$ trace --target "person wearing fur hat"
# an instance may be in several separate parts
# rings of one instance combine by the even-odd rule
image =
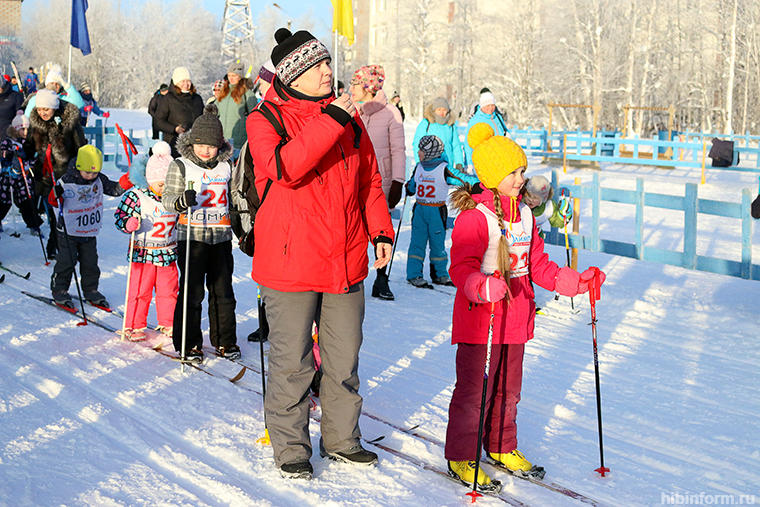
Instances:
[[[45,89],[53,91],[58,96],[60,100],[74,104],[79,109],[83,108],[85,105],[81,95],[73,85],[65,80],[62,69],[58,64],[51,67],[46,76],[45,81]],[[29,98],[25,110],[25,115],[31,119],[31,113],[37,106],[38,95],[36,94]]]
[[[487,380],[485,412],[482,443],[489,461],[521,475],[542,476],[543,469],[532,465],[517,449],[516,407],[520,399],[524,345],[534,334],[535,309],[533,283],[569,297],[586,292],[595,273],[590,269],[581,274],[568,267],[560,268],[547,257],[530,209],[520,202],[528,161],[521,147],[507,137],[496,136],[489,125],[480,122],[471,129],[467,141],[473,149],[473,164],[481,183],[476,186],[463,186],[452,195],[452,204],[460,210],[452,235],[450,275],[457,289],[453,310],[452,343],[457,345],[456,362],[456,385],[451,398],[445,448],[449,471],[470,488],[475,482],[476,460],[481,452],[477,448],[483,383],[483,370],[487,355],[490,351],[490,368]],[[497,491],[500,487],[480,468],[477,479],[478,489]],[[488,347],[490,319],[493,313],[492,347]]]
[[[495,135],[504,136],[508,135],[506,124],[501,114],[497,109],[495,96],[489,91],[483,91],[480,95],[478,106],[468,122],[467,133],[476,123],[487,123],[494,130]],[[472,152],[472,148],[465,142],[465,148],[466,164],[471,166]]]
[[[22,106],[24,99],[21,93],[12,90],[9,82],[2,76],[0,76],[0,142],[6,137],[8,128]]]
[[[29,132],[23,146],[28,160],[34,160],[33,168],[34,192],[44,201],[50,227],[50,233],[46,247],[48,258],[54,259],[58,251],[56,214],[52,207],[47,204],[46,198],[53,186],[53,181],[59,180],[68,170],[70,160],[76,157],[79,149],[87,144],[83,129],[79,121],[79,109],[73,104],[59,99],[58,95],[53,90],[43,89],[35,94],[37,107],[31,111]]]
[[[232,248],[232,235],[229,209],[232,147],[225,139],[216,106],[211,104],[205,107],[202,115],[197,118],[188,131],[179,135],[176,148],[181,156],[170,163],[165,181],[166,185],[162,195],[162,203],[167,211],[180,213],[177,234],[177,249],[180,272],[179,292],[183,294],[187,283],[188,299],[186,313],[181,300],[175,307],[173,322],[180,323],[186,318],[185,351],[182,350],[182,326],[174,326],[172,336],[175,349],[185,360],[203,362],[201,320],[203,299],[208,288],[209,340],[219,356],[237,360],[241,354],[237,342],[235,312],[236,302],[232,284],[233,263]],[[185,270],[185,257],[189,257],[189,269]],[[193,182],[193,189],[188,188],[188,182]],[[189,252],[187,244],[188,233],[190,237]]]
[[[80,112],[81,116],[80,121],[83,127],[86,127],[90,114],[94,114],[106,118],[110,118],[110,112],[104,111],[99,108],[97,102],[92,94],[92,90],[89,84],[83,83],[80,87],[79,91],[85,106],[80,108]]]
[[[386,197],[389,209],[395,208],[401,198],[406,172],[405,140],[402,119],[398,109],[388,104],[387,98],[382,88],[385,78],[384,68],[378,65],[369,65],[356,70],[350,82],[349,91],[374,147],[378,168],[383,180],[383,191]],[[393,300],[394,296],[389,286],[386,268],[378,269],[371,296],[386,300]]]
[[[420,141],[418,147],[418,157],[420,161],[415,168],[406,186],[407,196],[417,195],[412,212],[412,230],[407,262],[407,281],[414,286],[420,288],[434,288],[423,277],[423,267],[428,243],[430,246],[430,274],[433,283],[439,285],[454,286],[447,272],[448,259],[445,246],[448,212],[446,201],[448,195],[449,185],[478,184],[478,179],[473,176],[450,170],[447,162],[443,157],[444,147],[443,142],[435,135],[425,135]]]
[[[60,253],[54,266],[50,286],[53,298],[57,304],[73,308],[72,298],[68,292],[75,266],[79,262],[79,272],[81,276],[81,288],[84,299],[95,306],[108,308],[109,304],[104,296],[98,291],[100,272],[98,265],[97,237],[102,225],[104,195],[119,196],[125,192],[125,188],[102,173],[103,153],[93,145],[84,145],[79,149],[76,157],[72,159],[67,172],[56,183],[47,200],[51,206],[60,208],[60,219],[57,224]]]
[[[169,87],[169,91],[163,98],[159,100],[154,118],[157,127],[163,134],[163,138],[172,148],[172,158],[181,157],[176,147],[177,137],[189,129],[195,120],[203,114],[204,103],[201,97],[196,91],[189,72],[184,66],[174,69]]]
[[[176,222],[179,215],[174,210],[166,211],[161,200],[169,165],[172,161],[170,146],[165,141],[160,141],[152,147],[152,154],[145,164],[136,163],[131,166],[128,175],[129,182],[134,186],[124,194],[114,214],[117,228],[127,234],[134,233],[130,262],[131,274],[126,312],[125,327],[122,331],[125,337],[133,342],[145,340],[145,332],[150,304],[155,289],[155,305],[159,331],[168,336],[172,335],[173,319],[179,288],[178,283]]]
[[[412,146],[417,146],[424,135],[434,135],[444,142],[444,159],[449,163],[449,168],[463,172],[464,158],[462,146],[460,141],[455,119],[451,113],[451,109],[447,100],[442,97],[438,97],[424,109],[424,117],[416,129]],[[415,163],[419,163],[418,153],[415,153]]]
[[[238,59],[229,66],[227,73],[227,79],[223,81],[221,90],[217,100],[217,106],[219,110],[219,117],[223,126],[225,138],[232,141],[235,152],[232,159],[236,159],[240,149],[246,141],[245,121],[249,113],[255,108],[258,101],[253,91],[250,81],[244,77],[244,64]]]
[[[26,225],[34,235],[40,235],[39,227],[42,222],[35,210],[33,187],[30,171],[31,163],[23,149],[23,143],[26,137],[29,126],[29,119],[22,114],[18,114],[7,129],[7,137],[0,142],[0,224],[5,217],[14,202],[17,207]]]
[[[247,118],[249,148],[257,173],[257,190],[263,201],[257,213],[253,229],[257,239],[252,264],[252,278],[259,283],[269,325],[269,373],[265,405],[266,419],[276,465],[283,477],[308,479],[312,477],[308,392],[315,372],[311,328],[321,299],[319,341],[323,375],[320,387],[323,415],[321,425],[320,456],[355,465],[374,465],[378,455],[361,447],[358,362],[365,306],[364,283],[368,273],[368,238],[373,243],[377,258],[372,267],[381,268],[389,262],[394,233],[372,143],[348,93],[335,98],[328,48],[307,31],[292,33],[283,27],[274,34],[277,44],[270,54],[277,74],[260,107]],[[280,114],[289,138],[285,143],[261,110],[265,107]]]

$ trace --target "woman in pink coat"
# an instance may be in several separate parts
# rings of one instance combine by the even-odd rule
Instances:
[[[351,80],[349,91],[367,131],[375,151],[378,166],[382,179],[382,188],[387,200],[389,209],[393,209],[400,200],[405,179],[405,142],[402,117],[397,107],[390,105],[382,88],[385,77],[383,68],[378,65],[368,65],[357,70]],[[386,267],[377,270],[377,277],[373,285],[372,296],[385,300],[393,300],[394,296],[389,287]]]

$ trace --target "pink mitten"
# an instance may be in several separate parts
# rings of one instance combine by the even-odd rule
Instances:
[[[131,232],[135,231],[139,228],[140,224],[140,222],[138,218],[133,216],[129,218],[128,218],[125,224],[125,228],[127,232]]]
[[[555,283],[555,289],[560,295],[568,297],[573,297],[578,294],[580,276],[578,272],[567,266],[559,269]]]
[[[502,278],[493,276],[486,275],[480,272],[477,272],[470,275],[465,284],[465,293],[470,300],[477,303],[489,302],[493,303],[501,300],[506,296],[508,289],[507,283]]]
[[[589,282],[594,278],[595,272],[593,268],[589,268],[583,272],[580,276],[580,280],[578,284],[578,294],[585,294],[589,289]],[[606,276],[604,272],[599,271],[599,285],[601,286],[604,282],[606,280]]]

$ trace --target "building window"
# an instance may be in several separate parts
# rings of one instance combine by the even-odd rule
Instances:
[[[388,33],[387,26],[386,24],[382,24],[380,28],[379,32],[378,42],[381,47],[383,47],[387,46],[388,42]]]
[[[370,42],[373,47],[377,46],[377,28],[373,27],[370,31]]]

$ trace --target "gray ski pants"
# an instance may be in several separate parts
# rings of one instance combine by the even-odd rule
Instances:
[[[322,413],[321,432],[324,449],[329,452],[345,451],[359,443],[361,435],[358,423],[362,408],[362,399],[359,394],[358,357],[363,338],[362,331],[365,306],[363,281],[351,287],[347,294],[322,294],[321,310],[318,305],[319,292],[282,292],[261,286],[262,302],[266,304],[270,346],[268,363],[269,367],[265,403],[266,421],[277,467],[293,461],[308,459],[313,455],[309,431],[309,389],[315,370],[312,346],[312,325],[317,311],[321,311],[319,334],[322,377],[320,391]]]

